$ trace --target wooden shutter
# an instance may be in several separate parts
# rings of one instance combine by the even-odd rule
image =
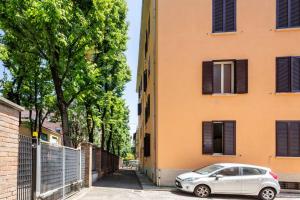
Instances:
[[[299,92],[300,90],[300,57],[292,57],[291,60],[291,91],[295,92]]]
[[[289,123],[288,140],[288,156],[294,157],[299,156],[300,156],[300,132],[299,123],[297,122],[291,122]]]
[[[224,24],[223,26],[224,18],[224,10],[223,1],[225,0],[213,0],[213,32],[223,32],[224,30]]]
[[[300,0],[290,0],[290,27],[299,27],[300,25]]]
[[[236,0],[225,0],[225,32],[231,32],[236,31]]]
[[[144,92],[146,92],[147,88],[147,78],[148,78],[147,74],[147,70],[145,70],[144,73],[143,77],[144,85]]]
[[[224,146],[224,155],[235,155],[236,153],[236,127],[235,122],[224,122],[224,134],[223,138]]]
[[[276,155],[279,156],[288,156],[288,123],[286,122],[276,122]]]
[[[240,94],[248,93],[248,60],[237,60],[235,63],[235,93]]]
[[[212,154],[213,152],[213,123],[211,122],[203,122],[202,129],[202,153],[205,154]]]
[[[290,0],[277,0],[277,28],[287,28],[289,25],[289,11],[288,6],[289,8],[288,3],[289,5],[288,1]]]
[[[146,133],[144,139],[144,157],[149,157],[150,155],[150,151],[151,153],[150,148],[150,134]]]
[[[212,94],[213,92],[213,62],[209,61],[205,61],[204,63],[203,61],[202,72],[202,93],[205,94]]]
[[[138,105],[138,114],[140,117],[142,110],[142,106],[140,102]]]
[[[276,58],[276,92],[290,92],[291,90],[291,82],[290,84],[291,76],[291,72],[290,68],[291,64],[291,58],[289,57],[282,57],[280,58]]]

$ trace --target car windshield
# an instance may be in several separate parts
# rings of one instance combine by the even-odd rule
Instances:
[[[205,175],[215,172],[215,171],[223,168],[223,166],[219,165],[212,165],[199,169],[193,171],[193,172],[203,175]]]

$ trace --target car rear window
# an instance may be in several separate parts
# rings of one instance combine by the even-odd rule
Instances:
[[[248,167],[244,167],[242,168],[243,174],[244,176],[255,175],[262,175],[266,173],[266,170],[255,168]]]

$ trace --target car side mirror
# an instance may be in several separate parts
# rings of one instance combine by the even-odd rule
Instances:
[[[220,178],[224,178],[222,177],[224,176],[219,174],[215,176],[216,180],[219,180]]]

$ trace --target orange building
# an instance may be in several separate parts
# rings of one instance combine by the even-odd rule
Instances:
[[[181,173],[218,162],[234,162],[252,164],[270,167],[279,175],[281,182],[291,189],[300,189],[300,13],[300,0],[294,0],[169,0],[143,0],[142,21],[137,86],[139,94],[139,122],[136,138],[137,155],[140,162],[140,169],[145,173],[158,185],[173,185],[175,177]]]

